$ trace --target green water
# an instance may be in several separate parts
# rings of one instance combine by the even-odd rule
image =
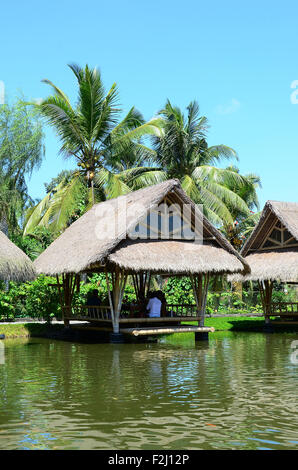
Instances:
[[[293,359],[291,342],[298,339],[298,334],[227,333],[212,334],[209,343],[194,343],[191,336],[185,336],[179,342],[174,339],[162,343],[137,345],[83,344],[41,339],[5,341],[4,357],[0,363],[0,449],[245,449],[298,449],[297,395],[298,385],[298,366]]]

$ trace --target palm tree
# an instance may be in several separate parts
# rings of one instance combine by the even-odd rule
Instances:
[[[206,138],[208,123],[206,117],[199,115],[199,107],[196,101],[191,102],[187,108],[187,116],[185,117],[179,108],[172,106],[171,101],[167,100],[165,107],[158,113],[163,120],[163,132],[159,135],[152,138],[157,162],[164,171],[167,178],[178,178],[185,192],[198,204],[203,204],[205,214],[210,220],[218,225],[224,223],[233,223],[233,211],[237,210],[249,215],[249,208],[239,193],[241,188],[244,192],[251,184],[249,180],[229,168],[217,168],[223,159],[237,159],[237,154],[233,149],[224,145],[217,145],[209,147]]]
[[[244,241],[251,233],[260,217],[258,196],[257,195],[257,189],[261,187],[261,182],[258,175],[252,173],[245,175],[245,179],[249,184],[239,187],[232,184],[228,188],[238,194],[245,202],[249,210],[249,214],[248,214],[240,209],[230,208],[231,213],[233,216],[233,223],[224,222],[221,231],[234,247],[235,249],[240,250]],[[236,173],[239,174],[239,168],[230,165],[227,169]]]
[[[131,154],[143,159],[153,152],[141,142],[141,138],[147,135],[158,135],[160,131],[160,119],[156,118],[146,123],[139,111],[132,107],[126,116],[120,121],[121,111],[118,106],[118,91],[115,82],[106,94],[99,70],[86,67],[82,68],[74,64],[69,65],[76,78],[78,86],[78,98],[76,106],[72,106],[66,94],[49,80],[42,80],[46,84],[50,85],[54,93],[36,106],[49,124],[54,127],[61,141],[61,147],[60,152],[67,157],[71,156],[76,159],[78,170],[73,172],[73,179],[65,184],[65,180],[56,188],[54,200],[51,194],[47,195],[30,214],[25,227],[25,234],[35,227],[38,220],[40,225],[51,225],[57,230],[65,229],[65,223],[73,209],[84,179],[88,190],[88,199],[87,208],[106,197],[114,197],[117,192],[123,193],[132,190],[126,183],[124,173],[121,179],[115,171],[118,161]],[[63,216],[57,222],[57,206],[59,214]],[[64,205],[62,213],[59,205],[62,200]],[[153,175],[151,181],[158,179],[158,175]],[[129,170],[125,169],[127,176]]]

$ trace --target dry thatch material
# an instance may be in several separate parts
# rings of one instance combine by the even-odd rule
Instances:
[[[258,223],[247,241],[241,251],[242,256],[246,256],[251,251],[259,250],[266,237],[267,237],[270,230],[278,220],[298,242],[298,203],[294,203],[274,201],[267,201],[262,212],[261,217]]]
[[[298,282],[298,251],[272,251],[268,252],[263,252],[250,255],[245,258],[251,269],[251,273],[244,276],[240,274],[235,274],[228,277],[228,280],[237,281],[242,281],[257,280],[261,281],[268,280],[277,280],[283,282]]]
[[[298,282],[298,203],[293,203],[273,201],[267,201],[264,208],[259,222],[244,246],[241,252],[251,269],[251,273],[244,276],[238,274],[229,276],[227,280],[236,281],[257,280],[261,281],[268,280],[278,280],[282,282]],[[270,240],[271,232],[278,225],[289,233],[288,238],[291,237],[288,242],[280,242],[280,246],[266,246],[266,242]]]
[[[32,280],[36,277],[36,273],[32,263],[28,256],[6,237],[6,235],[0,230],[0,279],[4,281],[15,281],[20,282]]]
[[[244,266],[236,256],[221,248],[209,245],[196,244],[190,241],[158,240],[138,240],[126,242],[108,257],[109,261],[127,270],[142,271],[146,265],[146,270],[163,273],[203,273],[207,272],[221,274],[242,271]]]
[[[164,182],[96,205],[74,223],[40,255],[34,263],[37,272],[52,275],[67,273],[79,273],[112,264],[135,271],[144,270],[160,271],[161,266],[163,271],[172,272],[236,272],[249,270],[247,264],[228,242],[213,226],[205,217],[203,218],[204,238],[213,239],[212,244],[218,249],[210,251],[211,246],[200,247],[200,260],[197,244],[191,243],[196,262],[191,254],[186,257],[184,251],[176,241],[148,243],[131,242],[125,249],[122,241],[127,239],[127,235],[148,212],[160,204],[167,195],[173,201],[178,201],[182,204],[190,204],[194,211],[195,205],[183,191],[178,180],[169,180]],[[224,262],[221,267],[218,257]]]

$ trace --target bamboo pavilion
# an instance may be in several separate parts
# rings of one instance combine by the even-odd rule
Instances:
[[[267,201],[262,212],[260,219],[254,230],[242,249],[241,254],[250,266],[250,272],[244,275],[238,274],[229,276],[228,279],[234,281],[258,281],[266,323],[270,323],[270,317],[279,317],[279,322],[291,319],[292,321],[298,318],[298,303],[294,302],[272,302],[273,281],[278,281],[284,283],[298,283],[298,203],[271,201]]]
[[[209,279],[212,274],[247,273],[249,268],[246,262],[220,233],[207,219],[182,189],[178,180],[169,180],[162,183],[143,189],[97,204],[66,229],[34,262],[37,272],[57,277],[57,284],[63,309],[65,326],[69,325],[69,320],[86,320],[94,327],[110,330],[114,335],[124,333],[136,336],[152,334],[160,334],[187,331],[203,332],[211,330],[204,326],[207,292]],[[148,318],[141,314],[126,314],[121,310],[125,286],[129,275],[132,279],[139,305],[143,304],[150,288],[151,277],[157,274],[169,276],[187,276],[191,278],[196,304],[187,308],[183,305],[165,316],[154,318]],[[91,308],[85,306],[73,307],[72,301],[75,290],[79,285],[80,274],[99,272],[105,273],[108,290],[109,305]],[[198,322],[197,326],[189,326],[180,324],[185,320]]]
[[[9,240],[7,236],[0,230],[0,280],[5,281],[11,281],[22,282],[32,280],[36,277],[36,273],[33,264],[27,255],[19,248],[15,244]]]

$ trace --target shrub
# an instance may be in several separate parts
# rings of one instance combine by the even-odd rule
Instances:
[[[41,275],[34,281],[21,284],[11,283],[9,291],[0,291],[0,308],[1,306],[0,316],[0,320],[28,317],[39,319],[43,319],[49,321],[52,317],[61,318],[61,310],[59,302],[59,295],[57,290],[58,289],[49,285],[55,283],[57,279]]]

